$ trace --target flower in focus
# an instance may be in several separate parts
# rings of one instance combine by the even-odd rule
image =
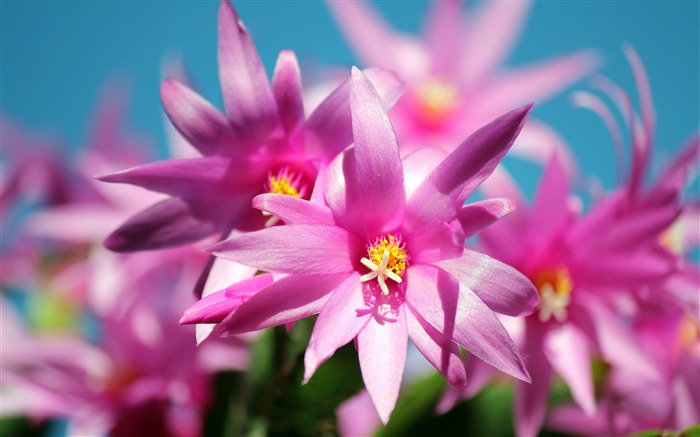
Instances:
[[[400,160],[395,134],[373,86],[361,71],[353,69],[350,93],[354,146],[341,153],[320,177],[319,195],[310,201],[271,193],[256,197],[253,205],[282,219],[286,225],[237,236],[210,248],[215,255],[273,273],[286,275],[240,304],[245,287],[212,294],[186,311],[181,323],[218,322],[218,334],[242,333],[293,322],[319,313],[305,356],[305,381],[340,347],[356,338],[363,380],[382,421],[387,422],[398,397],[409,337],[431,364],[437,368],[454,387],[465,386],[466,378],[459,351],[459,345],[496,367],[522,380],[530,381],[519,353],[493,311],[513,315],[528,314],[539,301],[530,281],[513,269],[485,255],[464,248],[464,239],[511,211],[511,202],[498,198],[464,206],[464,201],[490,173],[511,146],[529,112],[530,105],[510,112],[481,129],[443,160],[441,150],[424,148]]]
[[[359,58],[368,65],[394,70],[406,81],[407,91],[392,110],[391,118],[404,154],[428,144],[451,151],[460,141],[497,116],[515,107],[551,96],[591,72],[597,65],[597,57],[591,52],[582,52],[504,72],[501,65],[516,43],[530,6],[530,1],[504,2],[483,2],[477,15],[465,17],[461,1],[433,1],[422,39],[395,31],[364,1],[327,1],[328,6],[341,30]],[[543,124],[530,119],[523,129],[513,150],[545,162],[554,150],[558,150],[567,167],[573,165],[562,142],[556,134]]]

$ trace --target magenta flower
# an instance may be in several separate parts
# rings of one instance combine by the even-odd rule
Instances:
[[[361,71],[353,69],[350,93],[354,145],[336,158],[321,177],[311,201],[272,194],[255,197],[253,205],[282,219],[286,225],[237,236],[210,248],[215,255],[284,276],[243,303],[230,316],[208,304],[237,299],[237,294],[223,291],[203,300],[185,313],[181,323],[196,323],[216,312],[218,334],[240,333],[292,322],[319,313],[305,357],[305,381],[341,346],[356,338],[363,378],[381,419],[387,422],[397,400],[409,338],[453,386],[461,387],[467,383],[459,352],[459,345],[496,367],[523,380],[530,381],[517,349],[492,311],[515,315],[531,312],[538,300],[531,283],[515,270],[484,255],[464,248],[465,238],[512,210],[509,200],[495,199],[464,206],[464,201],[491,172],[515,140],[530,109],[530,105],[508,113],[477,132],[440,163],[441,153],[431,148],[418,151],[401,161],[394,132],[373,86]]]
[[[172,196],[129,219],[106,239],[105,244],[110,249],[122,252],[175,246],[194,242],[211,235],[227,235],[232,229],[251,230],[263,228],[269,218],[250,208],[251,198],[262,193],[277,193],[306,198],[313,187],[320,163],[326,163],[351,142],[350,117],[347,100],[347,84],[339,86],[305,121],[299,68],[294,52],[284,51],[279,55],[271,83],[252,41],[240,18],[228,1],[222,0],[219,9],[219,41],[218,48],[219,72],[226,114],[221,113],[186,85],[172,78],[165,80],[160,90],[164,109],[179,132],[204,156],[198,158],[170,160],[144,165],[102,177],[102,181],[128,183]],[[375,71],[370,73],[390,104],[397,98],[401,85],[392,74]]]
[[[394,70],[406,81],[407,91],[392,111],[392,119],[403,153],[430,144],[450,151],[465,137],[494,118],[513,108],[535,100],[543,100],[589,74],[597,65],[597,58],[592,52],[582,52],[504,72],[502,64],[516,43],[530,6],[528,1],[506,2],[484,2],[477,15],[464,17],[462,1],[434,1],[424,27],[424,35],[421,39],[395,31],[363,1],[327,1],[328,6],[341,30],[359,58],[368,65]],[[555,150],[565,153],[564,144],[556,134],[543,124],[530,120],[525,126],[513,150],[544,161]],[[565,165],[573,165],[566,155]]]

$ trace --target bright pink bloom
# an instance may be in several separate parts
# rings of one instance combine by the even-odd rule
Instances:
[[[397,400],[409,338],[453,386],[461,387],[467,383],[459,352],[459,345],[496,367],[523,380],[530,380],[519,354],[493,311],[514,315],[530,313],[538,301],[531,283],[510,267],[484,255],[464,248],[464,239],[511,211],[511,202],[499,198],[463,206],[465,200],[492,171],[511,145],[530,111],[530,105],[508,113],[481,129],[440,162],[443,154],[434,149],[423,149],[400,160],[395,134],[373,86],[361,71],[353,69],[350,91],[354,145],[336,158],[320,178],[311,201],[271,194],[255,197],[253,205],[282,219],[286,225],[237,236],[210,248],[215,255],[274,273],[287,275],[253,296],[224,319],[225,311],[218,312],[212,321],[219,321],[218,334],[241,333],[292,322],[319,313],[305,357],[305,380],[341,346],[356,338],[362,375],[368,391],[384,423],[388,420]],[[224,290],[201,301],[185,313],[182,323],[198,323],[217,310],[205,304],[236,300],[238,292]]]
[[[419,146],[432,145],[451,151],[465,137],[499,115],[528,102],[547,98],[590,73],[597,64],[597,58],[592,52],[582,52],[505,72],[502,64],[516,43],[530,6],[530,1],[504,1],[484,2],[477,15],[464,17],[462,1],[431,1],[431,10],[424,27],[424,36],[420,39],[394,30],[364,1],[328,1],[327,5],[356,54],[365,64],[396,71],[407,84],[407,91],[390,114],[404,155]],[[531,120],[525,126],[513,149],[545,162],[550,154],[557,149],[564,153],[563,144],[557,135],[544,125]],[[567,167],[574,164],[566,159]]]
[[[252,197],[265,192],[281,193],[298,197],[309,196],[321,162],[326,164],[352,140],[347,94],[347,83],[338,88],[305,120],[299,67],[293,51],[280,52],[271,83],[250,37],[239,16],[227,0],[222,0],[219,9],[219,41],[218,48],[219,74],[226,114],[221,113],[189,87],[175,79],[166,79],[161,86],[161,97],[164,108],[175,127],[204,157],[162,161],[137,167],[102,177],[102,181],[128,183],[172,196],[131,218],[108,237],[104,244],[110,249],[122,252],[175,246],[194,242],[211,235],[226,236],[233,229],[246,231],[263,228],[269,218],[250,208]],[[397,98],[402,85],[392,74],[375,71],[370,73],[390,105]]]

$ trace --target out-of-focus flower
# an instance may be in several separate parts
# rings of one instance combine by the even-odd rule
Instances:
[[[551,96],[591,72],[597,65],[597,58],[593,52],[581,52],[505,72],[502,63],[515,45],[530,6],[530,1],[504,2],[483,2],[478,15],[465,18],[462,2],[448,0],[431,2],[431,11],[424,27],[424,35],[421,39],[395,31],[363,1],[327,1],[328,5],[343,33],[361,60],[366,64],[396,71],[407,84],[407,91],[390,114],[404,155],[417,147],[436,146],[450,151],[464,138],[497,116],[526,103]],[[546,126],[531,119],[525,126],[513,150],[544,161],[557,148],[567,168],[573,166],[559,137]]]
[[[374,87],[361,71],[353,69],[350,91],[354,145],[336,158],[324,173],[311,201],[272,194],[257,196],[253,205],[280,218],[287,224],[231,238],[209,249],[216,255],[274,273],[287,275],[248,299],[229,316],[217,311],[215,306],[241,297],[225,290],[199,302],[185,313],[181,322],[196,323],[215,313],[219,334],[241,333],[292,322],[319,313],[305,357],[305,381],[341,346],[356,338],[363,378],[382,421],[387,422],[398,396],[409,338],[452,385],[460,387],[467,383],[460,358],[459,344],[492,365],[522,380],[530,380],[518,353],[493,311],[516,315],[532,312],[538,300],[531,283],[515,270],[480,253],[463,248],[464,239],[512,210],[508,200],[495,199],[464,206],[464,201],[492,171],[514,141],[531,107],[524,107],[504,115],[474,134],[442,161],[443,153],[436,149],[423,149],[401,160],[394,132]]]

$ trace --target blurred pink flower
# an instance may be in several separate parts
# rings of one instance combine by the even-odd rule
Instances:
[[[451,150],[464,138],[497,116],[526,103],[547,98],[589,74],[598,64],[597,55],[590,50],[507,71],[502,66],[517,41],[530,6],[530,1],[504,1],[482,2],[478,15],[465,17],[462,1],[438,0],[431,3],[431,10],[424,27],[424,36],[420,39],[394,30],[364,1],[328,1],[327,5],[350,45],[365,64],[396,71],[407,84],[407,91],[390,114],[403,154],[428,145]],[[554,150],[558,150],[566,167],[572,169],[574,164],[560,138],[544,124],[530,119],[516,142],[512,152],[528,155],[544,163]]]
[[[398,396],[409,338],[453,386],[461,387],[467,383],[459,352],[459,344],[496,367],[523,380],[530,380],[519,354],[493,311],[514,315],[527,314],[535,308],[538,296],[529,281],[510,267],[484,255],[464,248],[464,239],[512,210],[509,201],[495,198],[463,207],[464,201],[490,173],[511,146],[529,112],[530,105],[508,113],[475,133],[443,161],[443,153],[436,149],[422,149],[400,160],[395,134],[373,86],[361,71],[353,69],[350,93],[354,145],[336,158],[321,177],[311,201],[271,194],[255,197],[253,205],[282,219],[286,225],[237,236],[210,248],[215,255],[284,276],[240,304],[242,290],[217,292],[186,311],[181,323],[198,323],[214,313],[218,334],[242,333],[292,322],[319,313],[305,357],[305,381],[341,346],[356,338],[362,375],[368,391],[383,422],[388,420]],[[230,315],[215,308],[228,300],[239,307]]]

